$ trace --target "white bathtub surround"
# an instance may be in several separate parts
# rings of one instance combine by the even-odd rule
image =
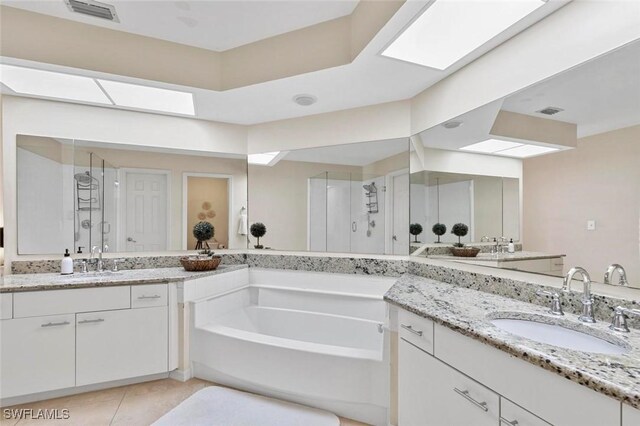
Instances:
[[[267,426],[339,426],[340,422],[337,416],[328,412],[299,405],[221,387],[211,386],[197,392],[152,424],[156,426],[250,426],[256,425]]]
[[[395,280],[391,278],[289,271],[265,270],[250,268],[248,285],[231,290],[224,290],[195,301],[192,307],[192,325],[190,338],[190,358],[194,376],[226,385],[328,410],[349,418],[377,425],[387,425],[389,393],[389,337],[386,330],[387,312],[382,296]]]

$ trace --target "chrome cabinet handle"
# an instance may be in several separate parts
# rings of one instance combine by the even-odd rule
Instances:
[[[97,318],[99,319],[90,319],[78,321],[78,324],[95,323],[104,322],[105,320],[101,318]]]
[[[59,326],[68,325],[71,323],[67,321],[62,321],[64,322],[56,322],[58,323],[51,322],[44,324],[41,325],[41,327],[50,327]]]
[[[500,418],[500,422],[505,424],[508,425],[512,426],[516,426],[520,423],[516,420],[510,421],[501,416]]]
[[[423,334],[423,332],[422,331],[413,329],[411,325],[409,325],[401,324],[401,327],[406,330],[416,335],[421,337]]]
[[[486,412],[488,411],[487,403],[485,402],[480,402],[474,399],[469,395],[469,391],[467,390],[461,390],[457,388],[452,389],[460,395],[481,409]]]
[[[157,299],[161,298],[161,295],[154,295],[150,296],[142,295],[143,296],[138,296],[137,299]]]

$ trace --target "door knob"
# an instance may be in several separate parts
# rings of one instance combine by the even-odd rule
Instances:
[[[135,243],[138,242],[131,237],[128,237],[127,240],[127,242],[131,242]]]
[[[395,241],[397,241],[397,236],[395,235],[393,235],[392,239]]]

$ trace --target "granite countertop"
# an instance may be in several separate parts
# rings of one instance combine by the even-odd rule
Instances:
[[[126,285],[134,285],[167,282],[185,281],[247,268],[247,264],[221,265],[216,270],[200,272],[189,272],[180,267],[145,269],[123,270],[116,272],[106,271],[99,273],[94,272],[82,273],[77,273],[70,275],[63,275],[51,273],[23,274],[7,275],[0,278],[0,293],[65,289]]]
[[[428,255],[429,258],[436,259],[451,260],[472,262],[479,261],[507,262],[512,261],[532,260],[558,258],[567,256],[564,254],[552,254],[540,252],[524,251],[518,251],[513,253],[506,253],[497,255],[489,253],[480,253],[475,257],[465,258],[467,257],[458,257],[451,255]]]
[[[494,347],[567,378],[575,382],[640,409],[640,330],[634,329],[629,333],[614,333],[609,330],[607,321],[588,325],[578,321],[576,315],[566,313],[561,319],[548,314],[548,308],[407,274],[400,278],[392,288],[385,294],[384,299],[392,304]],[[623,345],[631,350],[621,355],[610,355],[580,352],[540,343],[508,333],[491,324],[490,319],[505,318],[534,319],[539,322],[555,323],[561,321],[565,327],[580,330],[590,329],[592,334]]]

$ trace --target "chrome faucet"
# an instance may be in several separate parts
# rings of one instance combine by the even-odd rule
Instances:
[[[615,331],[622,332],[628,332],[630,331],[627,324],[627,318],[628,318],[626,314],[630,314],[640,316],[640,310],[636,309],[630,309],[619,306],[615,309],[613,317],[612,322],[609,328]]]
[[[96,272],[102,272],[103,270],[103,262],[102,255],[103,253],[101,249],[100,250],[98,246],[93,246],[91,249],[91,253],[89,261],[91,264],[95,263],[96,265]],[[98,257],[96,259],[95,256],[97,252]]]
[[[616,270],[619,272],[619,279],[618,284],[622,286],[627,286],[628,282],[626,276],[626,271],[621,265],[617,264],[611,264],[608,268],[604,276],[604,284],[612,284],[612,277]]]
[[[551,303],[549,313],[559,316],[565,315],[564,314],[561,304],[560,296],[557,292],[553,292],[542,290],[537,290],[535,294],[538,296],[547,296],[551,297]]]
[[[583,289],[582,302],[583,306],[582,313],[579,317],[580,321],[588,323],[596,323],[593,312],[593,298],[591,294],[591,280],[587,271],[581,267],[574,267],[569,270],[563,281],[563,292],[571,292],[571,285],[574,275],[579,273],[582,277],[583,285]]]

